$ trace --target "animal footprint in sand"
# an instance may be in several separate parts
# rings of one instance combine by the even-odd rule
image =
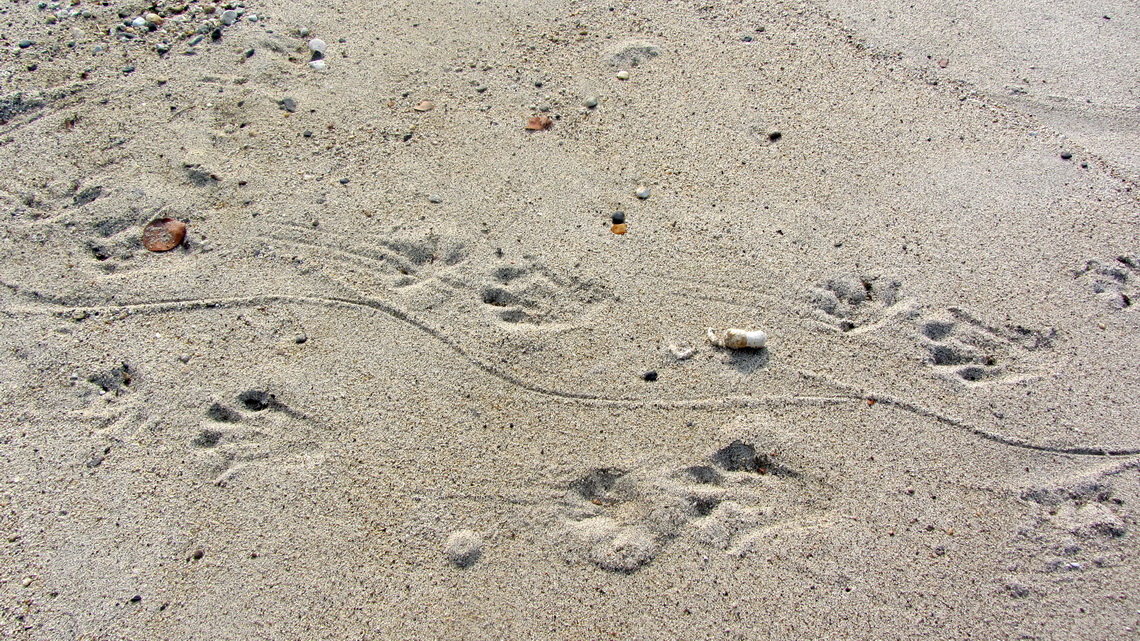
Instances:
[[[503,265],[494,269],[482,285],[482,301],[495,318],[504,323],[538,325],[566,322],[581,316],[591,304],[601,299],[604,295],[600,287],[590,282],[581,281],[575,275],[564,279],[545,267],[530,261],[522,265]]]
[[[1017,364],[1023,353],[1049,347],[1056,335],[1055,330],[1029,330],[1018,325],[1008,331],[988,326],[962,310],[949,309],[946,317],[921,320],[919,328],[920,339],[929,353],[928,363],[940,375],[965,384],[983,384],[1013,378],[1026,372]]]
[[[815,318],[843,332],[847,332],[873,325],[889,316],[889,312],[899,301],[900,282],[892,278],[854,275],[845,275],[824,281],[808,292]]]
[[[1081,269],[1075,272],[1074,276],[1085,282],[1092,291],[1114,309],[1122,309],[1130,307],[1140,294],[1140,258],[1135,255],[1124,255],[1108,261],[1091,260]]]
[[[631,573],[650,563],[669,543],[685,536],[697,544],[744,555],[753,539],[765,528],[806,516],[816,505],[817,484],[779,463],[779,456],[764,453],[751,444],[736,441],[714,453],[707,463],[649,473],[612,468],[598,468],[571,483],[562,505],[561,515],[577,545],[577,555],[610,572]]]
[[[190,446],[201,454],[203,464],[215,485],[225,486],[250,464],[278,464],[287,468],[311,466],[321,460],[323,447],[314,440],[304,438],[309,431],[302,426],[308,421],[301,415],[278,402],[274,395],[260,390],[248,390],[237,397],[239,409],[214,402],[206,411],[206,420],[197,434],[190,442]]]

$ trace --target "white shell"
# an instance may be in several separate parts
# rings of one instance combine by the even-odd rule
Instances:
[[[322,54],[326,53],[327,46],[325,42],[318,38],[314,38],[309,41],[308,46],[311,51],[317,52]]]
[[[762,349],[766,344],[767,337],[766,333],[760,330],[747,330],[735,328],[731,328],[721,331],[708,327],[707,336],[710,343],[717,347],[732,349]]]

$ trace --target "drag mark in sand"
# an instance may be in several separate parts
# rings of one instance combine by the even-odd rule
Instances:
[[[381,300],[361,298],[299,296],[274,294],[238,297],[203,299],[183,299],[108,306],[72,306],[63,301],[54,301],[39,293],[26,294],[17,287],[5,284],[12,291],[62,309],[48,311],[40,307],[24,308],[24,312],[49,313],[62,318],[76,319],[94,315],[122,313],[136,314],[156,314],[203,309],[250,307],[279,303],[312,305],[376,310],[417,329],[449,348],[479,370],[510,385],[539,395],[587,405],[631,409],[713,409],[758,407],[785,404],[808,404],[817,405],[871,402],[878,403],[929,419],[993,442],[1012,447],[1062,454],[1086,456],[1140,456],[1140,448],[1111,449],[1091,447],[1055,447],[1036,444],[987,431],[961,420],[949,417],[907,401],[876,393],[869,393],[812,372],[798,372],[804,379],[825,384],[839,390],[838,394],[825,396],[790,395],[734,396],[676,400],[644,400],[596,395],[548,388],[517,377],[476,356],[459,342],[393,304]]]

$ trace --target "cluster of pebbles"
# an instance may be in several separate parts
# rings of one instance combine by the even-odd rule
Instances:
[[[177,0],[168,2],[159,0],[150,4],[147,9],[137,14],[124,9],[117,12],[118,21],[107,27],[107,35],[120,43],[143,42],[147,43],[154,42],[154,48],[160,55],[169,52],[177,42],[186,41],[191,48],[207,40],[215,41],[221,39],[224,29],[242,20],[257,22],[265,18],[247,11],[243,2],[220,3],[195,0]],[[48,15],[44,20],[49,24],[57,24],[69,20],[98,19],[103,7],[94,4],[90,9],[83,5],[83,0],[69,0],[65,2],[40,2],[37,7]]]

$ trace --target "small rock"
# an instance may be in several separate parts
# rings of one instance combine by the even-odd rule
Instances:
[[[488,87],[484,85],[479,85],[474,89],[479,93],[483,93],[487,91]]]
[[[197,35],[191,39],[187,44],[192,47],[196,46],[201,43],[204,39],[204,35]]]
[[[290,113],[294,113],[296,111],[297,107],[295,100],[289,97],[285,97],[279,103],[282,109]]]
[[[621,224],[625,223],[625,216],[624,212],[620,211],[615,211],[611,217],[613,224]]]
[[[626,70],[621,70],[616,73],[616,78],[620,80],[628,80],[630,77],[630,73]]]
[[[139,29],[146,27],[147,22],[145,18],[141,16],[134,18],[131,24],[134,28]]]
[[[131,65],[128,65],[122,69],[122,73],[124,74],[128,74],[132,73],[136,70],[135,66]]]
[[[649,199],[651,192],[649,186],[641,185],[636,189],[635,195],[640,199]]]
[[[438,195],[433,194],[428,196],[428,202],[435,204],[439,204],[443,202],[443,198]]]
[[[256,22],[259,20],[259,16],[256,14],[250,14],[247,19],[251,22]]]
[[[30,47],[36,44],[30,40],[21,40],[18,44],[18,48],[25,49]]]
[[[313,38],[308,42],[308,46],[310,51],[322,54],[322,55],[326,53],[327,48],[327,44],[321,39],[317,38]]]
[[[344,177],[339,179],[339,183],[343,185],[349,184],[350,180],[350,179],[346,177]]]
[[[444,551],[445,555],[451,563],[460,568],[467,568],[476,562],[482,554],[483,542],[481,537],[475,532],[468,530],[461,530],[451,534],[445,542]]]
[[[180,221],[169,218],[161,218],[150,221],[144,228],[141,242],[146,250],[154,252],[163,252],[173,249],[183,242],[186,231],[186,225]]]
[[[237,11],[231,9],[223,12],[221,18],[221,22],[225,25],[229,26],[235,23],[238,17]]]
[[[300,333],[294,337],[294,342],[297,344],[305,344],[308,340],[308,336],[304,333]]]
[[[528,119],[525,129],[532,131],[539,131],[552,129],[553,121],[549,116],[535,116]]]
[[[428,100],[424,100],[419,103],[412,108],[418,112],[426,112],[430,111],[435,108],[434,103]]]
[[[586,98],[583,104],[588,108],[592,109],[596,107],[599,103],[598,97],[591,96]]]
[[[158,43],[155,47],[156,52],[160,54],[168,53],[171,49],[171,45],[167,43]]]
[[[1072,157],[1072,153],[1068,151],[1064,151],[1060,154],[1060,158],[1064,160],[1070,160]]]
[[[158,26],[164,25],[165,19],[156,13],[151,12],[144,15],[145,20],[149,23]]]
[[[314,60],[309,63],[310,67],[317,71],[325,71],[328,67],[327,63],[323,60]]]
[[[949,60],[946,58],[942,58],[938,60],[937,59],[936,64],[941,68],[946,68],[949,64]]]
[[[617,235],[624,235],[628,231],[626,223],[619,223],[617,224],[613,224],[610,229],[613,234]]]
[[[653,382],[658,380],[658,372],[651,370],[642,373],[641,376],[642,379],[648,382]]]
[[[301,135],[305,138],[311,138],[313,134],[314,133],[310,130],[304,130]]]
[[[185,364],[188,363],[192,356],[188,353],[184,353],[180,355],[179,354],[178,360]]]
[[[301,28],[298,33],[299,33],[300,37],[306,37],[310,34],[310,30],[307,28]]]

